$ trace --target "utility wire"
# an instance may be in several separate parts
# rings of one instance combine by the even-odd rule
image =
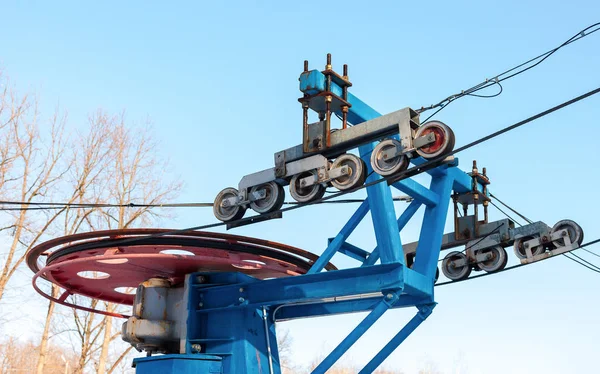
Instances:
[[[9,208],[0,206],[0,211],[18,211],[41,210],[58,210],[68,208],[80,209],[97,208],[112,208],[116,207],[131,208],[174,208],[197,207],[212,207],[215,203],[192,203],[170,204],[136,204],[132,203],[119,205],[120,204],[82,204],[60,203],[43,203],[3,201],[0,201],[0,204],[13,205],[24,205],[27,207]],[[338,200],[324,201],[319,204],[334,204],[357,203],[361,203],[365,201],[365,199],[342,199]],[[397,196],[392,198],[393,201],[398,201],[411,202],[412,198],[409,196]],[[297,205],[303,203],[293,202],[284,202],[283,205]],[[34,204],[34,208],[30,206]]]
[[[420,113],[437,108],[440,108],[422,122],[426,122],[454,101],[465,96],[471,96],[483,98],[488,98],[495,97],[501,94],[503,89],[500,82],[507,80],[525,72],[540,64],[557,51],[566,46],[594,33],[600,29],[600,22],[591,25],[582,30],[560,45],[527,61],[520,64],[493,77],[486,79],[482,82],[472,87],[455,94],[449,96],[435,104],[426,107],[422,107],[418,112]],[[499,92],[493,95],[476,95],[474,93],[492,86],[498,84],[500,88]]]
[[[585,28],[557,47],[516,66],[482,82],[468,89],[447,97],[436,104],[421,108],[418,112],[420,113],[440,107],[439,109],[422,122],[425,122],[435,115],[453,101],[464,96],[472,96],[482,98],[492,98],[498,96],[503,92],[503,88],[500,82],[509,79],[522,73],[538,65],[550,56],[563,47],[590,35],[595,32],[600,30],[600,22]],[[137,204],[133,203],[123,204],[97,204],[75,203],[44,203],[30,202],[0,201],[0,204],[11,205],[27,205],[52,206],[82,208],[100,208],[117,207],[140,208],[172,208],[195,207],[212,207],[213,203],[183,203],[161,204]],[[475,94],[473,93],[492,86],[497,84],[500,90],[496,93],[491,95],[485,95]],[[534,64],[505,77],[503,76],[537,60]],[[5,208],[0,207],[0,210],[43,210],[41,209]],[[504,205],[509,209],[515,211],[506,205],[496,198],[500,203]],[[525,216],[520,217],[531,223]],[[336,112],[336,116],[341,119]]]
[[[512,130],[566,107],[600,92],[600,87],[586,93],[518,122],[465,145],[437,158],[427,161],[420,165],[414,166],[394,175],[376,180],[346,191],[341,191],[304,204],[295,205],[280,209],[269,214],[281,213],[297,209],[302,207],[320,203],[346,194],[355,192],[383,182],[390,182],[413,176],[441,165],[447,157],[458,153]],[[168,235],[174,235],[191,231],[207,229],[224,226],[228,224],[241,224],[254,222],[261,215],[256,215],[227,223],[223,222],[202,225],[160,233],[115,241],[115,245],[121,245],[138,241],[139,240],[153,238]],[[85,246],[82,246],[81,250],[85,250]]]
[[[528,223],[533,223],[533,221],[529,219],[509,206],[505,203],[499,199],[494,195],[491,192],[490,195],[493,198],[508,209],[512,211],[512,212],[516,214]]]
[[[512,221],[516,223],[520,226],[524,226],[522,224],[513,218],[500,208],[492,201],[490,201],[491,205],[493,206],[508,218]]]
[[[342,191],[314,201],[278,210],[281,212],[294,209],[300,206],[318,204],[348,193],[354,192],[372,185],[393,179],[399,179],[417,174],[435,166],[434,164],[442,162],[447,157],[458,153],[510,131],[550,114],[596,94],[600,92],[600,87],[569,100],[544,111],[471,142],[448,153],[440,157],[428,161],[420,165],[415,166],[395,175],[386,178],[382,178],[347,191]],[[28,205],[49,206],[53,205],[75,207],[171,207],[212,206],[212,203],[192,203],[170,204],[136,204],[132,203],[126,204],[88,204],[66,203],[50,203],[20,202],[0,201],[0,204],[15,205]],[[204,228],[210,228],[226,224],[215,223]],[[233,222],[243,222],[252,218],[250,217]],[[196,228],[192,228],[182,231],[189,231],[193,230]]]
[[[0,200],[0,205],[13,205],[30,206],[53,207],[57,207],[61,208],[65,207],[80,208],[106,208],[115,207],[138,208],[170,208],[193,207],[211,207],[213,203],[177,203],[155,204],[138,204],[134,203],[120,204],[87,203],[75,203],[53,202],[35,202],[13,201],[6,201]],[[0,208],[1,210],[18,209],[22,209],[20,208]]]
[[[564,256],[565,257],[572,261],[573,261],[595,272],[600,273],[600,271],[581,262],[575,259],[570,257],[565,254],[563,254]]]
[[[594,268],[598,271],[600,272],[600,267],[582,258],[576,254],[574,253],[569,253],[569,255],[571,255],[582,261],[584,263]],[[563,254],[566,256],[567,254],[568,253]]]
[[[597,257],[600,257],[600,255],[584,248],[582,248],[584,251]]]

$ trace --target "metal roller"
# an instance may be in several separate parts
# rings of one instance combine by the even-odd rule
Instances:
[[[350,154],[343,154],[334,161],[332,165],[332,169],[339,168],[346,166],[348,170],[347,174],[341,176],[331,180],[331,184],[336,188],[342,191],[351,189],[362,185],[366,179],[366,168],[362,159],[356,155]]]
[[[216,218],[221,221],[226,222],[233,221],[239,219],[243,217],[246,211],[246,206],[237,206],[229,204],[228,199],[233,198],[237,198],[238,194],[238,190],[234,188],[230,187],[223,190],[216,196],[213,206],[213,212]]]
[[[514,247],[514,252],[516,256],[520,259],[526,259],[527,255],[525,246],[525,242],[526,242],[539,236],[526,236],[519,238],[515,239],[513,247]],[[544,252],[544,248],[542,244],[531,247],[532,256],[538,255]]]
[[[562,230],[567,230],[571,243],[576,243],[581,246],[584,238],[583,230],[578,224],[571,220],[561,220],[554,225],[551,231],[552,234]],[[565,247],[565,240],[561,238],[552,241],[552,243],[556,248]]]
[[[255,200],[250,203],[250,208],[256,212],[260,214],[268,213],[279,209],[282,207],[285,197],[285,193],[283,187],[275,182],[270,182],[252,187],[250,190],[250,194],[261,191],[261,190],[265,190],[265,198]]]
[[[383,176],[387,176],[392,175],[401,171],[406,170],[409,164],[408,158],[405,155],[401,154],[402,146],[400,142],[394,139],[388,139],[379,143],[375,148],[371,154],[370,162],[371,166],[376,173]]]
[[[290,182],[289,189],[290,194],[294,200],[298,202],[303,203],[309,202],[314,200],[322,198],[325,192],[326,188],[320,183],[316,183],[312,185],[308,186],[302,186],[302,179],[312,176],[317,177],[318,172],[316,170],[312,170],[307,172],[301,173],[293,176]]]
[[[422,157],[426,159],[432,159],[452,151],[455,144],[455,137],[453,131],[445,124],[439,121],[431,121],[420,126],[415,135],[415,138],[423,137],[428,135],[431,133],[435,134],[435,141],[431,143],[416,149],[416,152]]]
[[[476,252],[476,254],[483,253],[489,254],[491,258],[487,260],[479,262],[477,265],[480,269],[485,271],[489,273],[499,271],[505,268],[508,258],[506,251],[500,246],[495,246],[490,248],[484,249]]]
[[[466,255],[459,251],[455,251],[450,253],[446,256],[442,262],[442,271],[446,277],[454,281],[459,280],[466,279],[470,274],[472,269],[468,262]]]

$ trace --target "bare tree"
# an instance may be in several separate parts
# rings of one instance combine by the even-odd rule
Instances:
[[[31,359],[32,354],[35,354],[40,348],[31,342],[23,343],[14,338],[10,338],[0,343],[0,373],[9,373],[16,372],[33,373],[35,364]],[[49,351],[48,360],[44,374],[62,374],[69,371],[74,366],[76,359],[72,352],[58,346],[50,346]]]
[[[107,136],[111,129],[108,123],[99,112],[99,115],[89,117],[88,131],[77,135],[73,143],[74,147],[71,150],[70,159],[68,163],[71,167],[65,178],[65,189],[72,191],[69,201],[82,204],[87,203],[98,204],[102,202],[101,198],[93,193],[98,185],[105,183],[104,174],[109,163],[110,145],[110,140]],[[91,228],[86,223],[91,215],[99,210],[93,207],[88,209],[73,209],[67,208],[64,213],[61,227],[58,231],[65,235],[75,234],[83,228],[87,229]],[[49,335],[55,303],[49,301],[44,327],[41,338],[36,373],[43,374],[46,360]],[[79,326],[83,327],[81,352],[82,356],[79,361],[79,366],[85,365],[88,354],[90,350],[86,345],[91,342],[88,338],[91,333],[90,327],[87,322],[82,323],[78,320],[78,316],[74,315],[76,325],[79,321]],[[59,290],[57,286],[51,285],[51,297],[57,298]]]
[[[29,203],[51,197],[54,189],[68,168],[62,161],[65,144],[64,126],[65,116],[59,116],[58,109],[49,121],[41,121],[36,98],[28,95],[18,96],[15,90],[5,85],[5,89],[0,94],[0,155],[3,159],[0,163],[0,196],[4,200],[18,201],[25,203],[12,211],[4,210],[0,221],[3,222],[0,232],[10,230],[10,245],[0,247],[1,268],[0,273],[0,300],[2,299],[9,281],[24,260],[26,251],[36,244],[53,221],[63,213],[64,209],[48,211],[34,211],[27,209]],[[45,138],[40,134],[41,122],[50,122],[43,125],[47,132]]]
[[[107,228],[125,229],[140,224],[148,225],[158,215],[147,207],[129,208],[125,205],[134,202],[142,202],[149,205],[161,204],[173,197],[180,190],[180,183],[174,182],[165,185],[160,171],[163,166],[158,160],[154,151],[156,145],[148,135],[149,131],[133,131],[125,126],[123,116],[113,118],[115,125],[111,134],[111,163],[108,174],[111,182],[106,189],[110,200],[120,206],[114,209],[106,209],[102,211]],[[110,343],[121,334],[114,334],[112,327],[113,317],[105,316],[105,325],[103,341],[97,368],[98,374],[104,374],[113,371],[114,363],[111,368],[107,368],[107,363]],[[113,311],[117,308],[114,304],[107,303],[106,310]]]
[[[178,193],[180,186],[178,182],[164,183],[162,170],[163,166],[155,152],[156,147],[149,135],[150,131],[141,131],[127,127],[123,115],[111,116],[102,111],[98,111],[90,117],[90,132],[79,139],[81,145],[73,155],[72,166],[69,176],[74,193],[72,199],[77,203],[114,204],[118,206],[84,209],[68,209],[64,212],[62,232],[67,235],[82,231],[109,229],[123,229],[141,225],[148,226],[160,215],[149,207],[130,207],[130,203],[153,205],[165,203]],[[75,372],[83,372],[86,367],[94,366],[97,373],[105,374],[114,372],[132,347],[124,348],[113,361],[110,356],[110,344],[121,334],[113,323],[113,318],[74,310],[63,330],[74,332],[71,336],[75,341],[80,354]],[[101,308],[110,312],[117,311],[119,305],[89,300],[88,308]],[[49,305],[42,341],[47,341],[53,310]],[[38,362],[38,373],[44,372],[44,356],[40,355]]]

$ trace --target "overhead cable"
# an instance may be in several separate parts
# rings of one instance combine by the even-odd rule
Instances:
[[[383,182],[390,182],[413,176],[434,168],[442,164],[446,158],[510,131],[578,102],[596,94],[600,92],[600,87],[595,89],[532,116],[467,144],[439,157],[427,161],[422,164],[414,166],[392,176],[381,178],[358,187],[326,196],[306,203],[291,206],[274,211],[268,214],[277,214],[328,201],[340,196],[358,191]],[[254,222],[261,215],[256,215],[229,222],[219,222],[170,231],[161,233],[120,240],[114,245],[121,245],[143,239],[168,235],[173,235],[190,231],[209,229],[224,226],[228,224],[245,224]]]
[[[426,122],[454,101],[466,96],[471,96],[483,98],[488,98],[495,97],[501,94],[503,90],[502,85],[499,83],[507,80],[525,72],[540,64],[557,51],[566,46],[594,33],[600,29],[600,22],[588,26],[560,45],[531,59],[501,73],[491,78],[487,78],[482,82],[458,93],[449,96],[435,104],[426,107],[422,107],[418,112],[420,113],[437,108],[440,108],[422,122]],[[492,95],[478,95],[474,93],[492,86],[499,85],[499,92]]]

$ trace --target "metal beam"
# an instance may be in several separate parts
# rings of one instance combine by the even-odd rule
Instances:
[[[282,321],[303,318],[349,313],[362,312],[372,310],[383,297],[382,293],[377,293],[375,297],[374,294],[359,295],[355,298],[345,298],[341,297],[319,300],[308,303],[288,304],[275,308],[274,317],[275,321]],[[403,308],[432,303],[432,297],[422,297],[411,295],[402,295],[390,308]]]
[[[412,179],[408,178],[399,181],[392,184],[393,187],[407,194],[422,203],[428,206],[433,206],[437,205],[440,199],[440,196],[428,189]]]
[[[422,204],[420,201],[415,200],[409,204],[409,205],[400,216],[397,221],[397,228],[400,232],[416,212]],[[379,246],[376,246],[373,250],[369,256],[364,262],[362,266],[370,266],[375,264],[379,259]]]
[[[202,307],[197,308],[196,312],[201,313],[211,312],[215,309],[277,305],[322,298],[357,295],[388,290],[404,289],[404,265],[397,263],[366,267],[340,270],[328,272],[259,281],[249,276],[242,276],[238,273],[193,273],[192,281],[202,275],[203,283],[193,283],[202,300]],[[210,286],[213,284],[221,284],[221,286]]]
[[[372,326],[391,306],[399,297],[398,293],[388,293],[363,320],[359,324],[323,361],[313,370],[312,374],[324,374],[340,357]]]
[[[373,372],[413,331],[431,314],[435,304],[430,304],[430,305],[418,307],[419,311],[390,341],[363,369],[358,374],[368,374]]]
[[[312,274],[320,272],[327,264],[333,256],[339,249],[344,242],[358,225],[369,210],[369,199],[365,199],[359,207],[343,227],[338,234],[329,244],[323,253],[311,267],[307,273],[308,274]]]

